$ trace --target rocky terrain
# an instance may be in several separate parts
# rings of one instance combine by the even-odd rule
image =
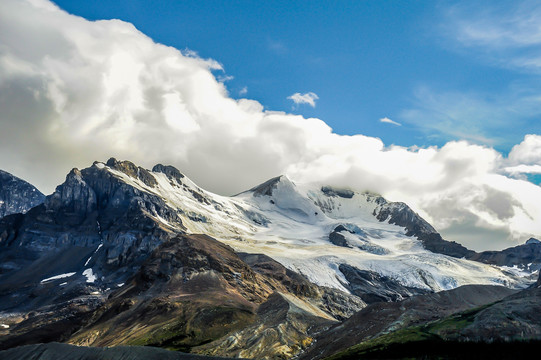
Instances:
[[[498,251],[486,251],[474,254],[469,256],[469,259],[489,264],[519,268],[529,271],[535,271],[541,269],[541,241],[535,238],[531,238],[524,243],[525,244]]]
[[[159,164],[149,171],[130,162],[111,159],[105,163],[97,162],[85,169],[73,169],[55,192],[27,211],[0,218],[0,350],[28,344],[57,342],[96,347],[127,345],[157,347],[206,355],[263,359],[320,358],[395,332],[445,319],[459,312],[498,302],[509,307],[510,314],[520,316],[515,327],[511,324],[507,333],[516,334],[520,326],[533,329],[517,338],[538,339],[536,320],[526,315],[535,310],[535,289],[519,291],[536,281],[531,277],[540,261],[537,240],[501,252],[477,253],[441,238],[435,229],[405,204],[388,202],[379,195],[329,187],[298,185],[280,176],[233,197],[218,196],[201,189],[174,167]],[[490,335],[470,326],[459,336],[445,340],[486,339]],[[475,319],[488,326],[490,316],[479,313]],[[53,348],[24,348],[45,353],[60,349],[56,344]],[[527,314],[515,312],[521,302]],[[516,339],[502,333],[502,341]]]
[[[368,340],[412,326],[416,326],[443,318],[454,313],[492,303],[512,294],[516,293],[516,291],[501,287],[473,285],[468,285],[456,289],[430,294],[415,296],[399,302],[381,302],[370,305],[354,315],[342,323],[331,328],[317,337],[317,342],[303,354],[302,359],[323,359],[335,353]]]
[[[4,171],[0,170],[0,218],[1,218],[7,215],[18,213],[24,213],[30,209],[40,204],[45,200],[45,196],[37,189],[29,183],[10,174]]]

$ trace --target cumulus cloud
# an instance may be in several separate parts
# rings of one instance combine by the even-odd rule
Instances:
[[[182,51],[155,43],[130,24],[117,20],[91,22],[68,14],[46,0],[3,0],[0,6],[0,167],[30,181],[46,192],[51,192],[72,167],[87,167],[95,160],[105,160],[110,156],[131,160],[148,168],[159,162],[175,165],[204,188],[223,194],[237,193],[278,174],[286,174],[295,181],[321,183],[377,192],[392,200],[406,202],[451,239],[479,249],[509,246],[533,236],[541,236],[541,188],[524,180],[509,177],[503,168],[536,163],[537,137],[528,137],[505,158],[493,149],[460,141],[449,142],[442,147],[412,148],[385,146],[380,139],[361,135],[343,136],[335,134],[327,124],[318,119],[267,110],[256,100],[231,98],[224,84],[216,79],[211,70],[223,69],[215,60],[201,58],[191,51]],[[292,100],[315,106],[316,94],[293,94]]]
[[[296,105],[303,104],[307,104],[311,106],[311,107],[315,107],[316,105],[316,100],[320,99],[319,98],[318,95],[312,92],[309,92],[304,94],[298,93],[296,93],[286,98],[292,100]]]
[[[541,165],[541,135],[530,134],[525,136],[524,141],[514,146],[509,154],[509,162],[514,165],[520,164],[533,165]]]
[[[387,123],[392,124],[397,126],[401,126],[403,125],[399,123],[394,121],[387,117],[383,117],[385,118],[381,118],[379,121],[383,123]]]

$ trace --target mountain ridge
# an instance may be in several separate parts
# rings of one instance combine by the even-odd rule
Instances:
[[[500,284],[517,288],[528,286],[531,281],[508,270],[427,250],[422,234],[437,234],[436,230],[405,204],[388,202],[379,195],[323,186],[296,184],[284,176],[277,177],[233,197],[218,196],[199,187],[174,167],[158,164],[150,171],[129,162],[112,158],[105,162],[95,162],[88,168],[71,170],[61,185],[39,205],[22,214],[8,215],[0,220],[0,323],[9,327],[0,330],[5,335],[0,347],[14,347],[40,338],[103,346],[124,344],[172,347],[217,356],[240,356],[261,358],[290,357],[307,349],[317,334],[371,303],[402,300],[415,295],[455,288],[467,284]],[[169,319],[185,319],[174,324]]]

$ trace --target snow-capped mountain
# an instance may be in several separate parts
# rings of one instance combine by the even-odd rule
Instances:
[[[167,206],[177,211],[178,219],[167,220],[157,214],[151,214],[167,228],[185,231],[189,233],[205,233],[229,245],[237,251],[252,253],[263,253],[275,259],[289,268],[302,274],[314,283],[347,291],[349,282],[339,268],[343,263],[361,270],[371,271],[394,280],[405,286],[435,291],[454,288],[466,284],[498,284],[513,287],[523,287],[529,281],[496,267],[433,252],[426,249],[421,238],[425,235],[439,236],[435,230],[403,203],[390,203],[378,195],[322,186],[293,184],[286,176],[279,176],[234,197],[220,196],[203,190],[186,177],[169,167],[169,175],[163,170],[167,168],[158,164],[149,175],[156,181],[148,184],[141,179],[116,169],[110,164],[97,163],[93,166],[110,173],[141,191],[159,196]],[[444,242],[449,248],[461,246],[455,243]],[[340,245],[331,240],[337,237],[344,239]],[[401,218],[402,226],[395,224]]]
[[[467,284],[498,284],[514,287],[524,287],[528,281],[496,267],[432,252],[425,248],[418,235],[438,233],[403,203],[390,203],[378,195],[319,186],[294,184],[285,176],[278,177],[233,197],[224,197],[203,190],[173,167],[157,165],[150,172],[129,163],[112,159],[105,163],[97,162],[91,167],[80,172],[75,169],[65,183],[46,201],[45,208],[51,208],[68,205],[69,210],[92,212],[92,207],[116,206],[128,201],[129,194],[143,203],[143,212],[157,221],[165,231],[207,234],[242,252],[266,254],[317,284],[348,291],[348,280],[338,268],[344,264],[363,270],[371,271],[394,280],[405,286],[435,291],[448,289]],[[88,225],[91,235],[86,239],[87,245],[93,244],[107,254],[106,263],[125,262],[127,257],[135,256],[128,251],[130,245],[123,238],[120,253],[118,249],[119,243],[102,236],[111,220],[103,217],[90,220]],[[127,191],[108,189],[102,177],[109,178]],[[53,243],[40,243],[33,237],[32,246],[50,246],[58,248],[58,239]],[[407,214],[411,219],[394,224],[397,214]],[[138,244],[147,252],[159,244]],[[331,239],[342,238],[340,245]],[[84,202],[76,201],[83,193]],[[408,228],[418,227],[416,232]],[[92,261],[90,254],[86,262]]]
[[[312,184],[295,184],[284,176],[277,177],[240,194],[230,197],[216,195],[199,187],[173,166],[155,165],[151,172],[130,162],[111,159],[81,170],[73,169],[55,192],[25,214],[13,214],[0,219],[0,332],[0,349],[20,344],[63,339],[81,345],[141,344],[189,349],[205,354],[267,358],[297,354],[309,344],[315,333],[350,316],[368,304],[402,299],[414,295],[455,288],[467,284],[503,285],[512,288],[524,288],[534,281],[531,272],[464,259],[479,255],[457,244],[443,240],[433,227],[421,218],[405,204],[389,202],[375,194]]]

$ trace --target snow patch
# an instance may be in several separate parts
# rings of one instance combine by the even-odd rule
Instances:
[[[99,244],[97,248],[93,253],[87,260],[84,265],[86,267],[90,262],[92,258],[99,250],[103,245],[103,242]],[[98,230],[99,228],[99,222],[98,224]]]
[[[527,277],[531,276],[533,272],[527,271],[526,269],[522,269],[517,266],[518,265],[513,265],[512,267],[506,266],[501,266],[500,268],[505,271],[509,272],[516,276],[521,277]]]
[[[95,274],[93,272],[92,268],[90,268],[83,271],[83,275],[87,278],[86,282],[89,283],[94,283],[97,278]]]
[[[70,277],[76,274],[75,272],[69,272],[71,273],[66,273],[58,275],[53,276],[42,280],[39,282],[42,283],[42,284],[47,282],[59,279],[66,278]]]

